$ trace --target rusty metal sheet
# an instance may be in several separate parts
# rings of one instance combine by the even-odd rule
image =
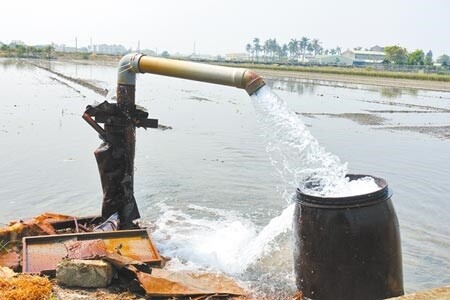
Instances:
[[[73,217],[69,216],[51,213],[45,213],[35,217],[31,219],[11,222],[8,227],[0,228],[0,241],[10,241],[19,240],[23,237],[41,235],[54,234],[56,233],[54,228],[51,224],[51,222],[63,221],[66,220],[73,219]]]
[[[106,247],[104,241],[100,239],[95,240],[79,241],[70,241],[64,244],[68,252],[67,259],[100,259],[106,256],[107,252]]]
[[[14,270],[18,270],[20,267],[20,256],[15,252],[8,252],[4,253],[0,253],[0,266],[2,266],[10,268]]]
[[[136,230],[128,230],[105,232],[79,233],[32,237],[27,237],[23,239],[23,272],[41,273],[53,275],[57,265],[62,259],[69,254],[64,243],[72,241],[83,241],[101,239],[104,243],[108,252],[117,253],[153,266],[160,266],[162,261],[161,257],[154,245],[147,230],[142,229]]]
[[[140,267],[144,267],[148,269],[149,273],[150,271],[150,267],[145,264],[144,262],[135,260],[128,257],[124,256],[114,253],[109,253],[105,256],[104,260],[108,261],[118,269],[121,269],[125,267],[132,266],[136,267],[136,266]]]
[[[138,280],[146,292],[146,296],[173,297],[182,296],[205,295],[228,295],[241,296],[246,294],[245,290],[238,285],[235,281],[221,274],[205,273],[198,273],[176,272],[159,269],[152,269],[151,275],[140,271],[135,272]]]

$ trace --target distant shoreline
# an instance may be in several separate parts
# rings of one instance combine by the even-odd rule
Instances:
[[[269,78],[271,77],[299,79],[318,81],[324,81],[379,86],[402,88],[410,88],[424,90],[444,92],[450,92],[450,75],[442,75],[430,74],[434,76],[442,76],[444,81],[426,79],[427,74],[408,73],[396,72],[389,72],[392,77],[383,76],[387,72],[367,71],[362,69],[358,75],[351,74],[352,69],[348,69],[347,73],[341,72],[343,68],[337,67],[297,67],[293,70],[285,70],[286,66],[261,65],[243,64],[216,62],[203,62],[211,64],[234,67],[240,67],[252,69],[262,76]],[[57,60],[66,61],[86,62],[93,61],[101,64],[110,65],[115,65],[120,60],[121,56],[112,56],[102,55],[88,60],[74,59],[70,57],[61,57]],[[394,78],[393,76],[397,76],[401,77],[409,74],[418,76],[417,77],[407,78]]]
[[[450,92],[450,75],[418,73],[394,72],[377,71],[369,69],[334,67],[310,66],[265,65],[261,64],[213,62],[204,62],[205,63],[226,66],[248,68],[254,70],[264,77],[281,77],[306,80],[336,82],[367,85],[403,88],[409,88],[434,91],[446,92]],[[116,64],[122,56],[100,54],[92,54],[85,58],[81,53],[58,53],[54,58],[59,61],[84,62],[93,62],[112,66]]]
[[[445,75],[418,73],[394,72],[389,72],[350,68],[335,67],[307,66],[288,66],[248,64],[222,63],[219,65],[227,66],[242,67],[254,70],[260,75],[268,77],[283,77],[308,80],[338,82],[379,86],[419,89],[446,92],[450,92],[450,75]]]
[[[271,70],[260,69],[256,72],[264,77],[284,77],[317,81],[324,81],[357,84],[379,86],[401,88],[410,88],[424,90],[444,92],[450,92],[450,82],[435,81],[420,79],[406,79],[400,78],[378,77],[357,75],[337,74],[307,72],[295,71]]]

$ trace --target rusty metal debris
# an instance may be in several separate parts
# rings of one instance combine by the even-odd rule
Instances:
[[[23,247],[23,272],[25,272],[53,274],[59,261],[68,256],[68,250],[64,243],[79,241],[89,241],[101,239],[105,246],[108,252],[117,253],[136,260],[144,262],[152,266],[161,266],[162,259],[154,245],[148,233],[144,228],[137,230],[128,230],[104,232],[98,232],[71,234],[31,237],[24,238]]]
[[[14,270],[19,270],[21,261],[19,254],[13,251],[8,252],[0,253],[0,266],[2,266],[10,268]]]
[[[221,295],[238,296],[246,294],[245,290],[240,287],[235,281],[223,275],[207,273],[197,273],[177,272],[158,269],[152,269],[151,275],[140,271],[135,272],[137,278],[140,283],[146,292],[146,296],[162,296],[166,297],[212,295]]]
[[[105,260],[109,262],[115,267],[120,270],[126,268],[133,270],[138,270],[147,272],[151,273],[151,269],[150,266],[143,262],[138,260],[134,259],[115,253],[108,252],[104,259]],[[164,261],[161,263],[164,264]]]
[[[177,297],[189,297],[195,299],[212,299],[242,296],[247,293],[236,282],[231,279],[219,274],[176,272],[159,269],[165,265],[165,259],[160,256],[150,237],[149,232],[145,229],[91,232],[102,221],[102,217],[93,217],[77,218],[70,216],[46,213],[27,221],[12,222],[10,226],[0,230],[2,241],[0,248],[0,266],[11,266],[15,270],[27,273],[37,273],[54,276],[58,263],[65,259],[71,260],[80,259],[102,259],[112,264],[119,273],[118,278],[133,292],[152,296],[172,298]],[[38,236],[26,236],[35,234]]]
[[[20,271],[21,265],[21,260],[20,255],[22,248],[22,238],[28,236],[34,236],[56,234],[59,230],[53,225],[59,222],[68,222],[69,220],[73,220],[73,217],[65,215],[49,213],[45,213],[30,219],[11,222],[8,227],[0,228],[0,265],[9,267],[17,271]]]
[[[0,229],[0,241],[10,241],[19,240],[25,236],[32,236],[41,235],[56,234],[55,230],[51,223],[55,221],[59,221],[72,219],[74,218],[70,216],[50,213],[45,213],[29,220],[23,220],[12,222],[6,227]]]
[[[107,253],[106,247],[104,241],[100,239],[95,240],[81,241],[70,241],[64,244],[67,250],[67,259],[97,259],[105,257]]]

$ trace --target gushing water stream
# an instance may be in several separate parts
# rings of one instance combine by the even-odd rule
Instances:
[[[372,178],[368,177],[355,181],[350,182],[345,176],[347,172],[347,163],[342,163],[337,156],[326,151],[313,136],[296,114],[287,105],[285,101],[279,98],[268,86],[264,86],[252,96],[252,99],[263,134],[266,140],[266,149],[273,165],[286,184],[286,191],[293,191],[297,188],[308,194],[331,197],[341,197],[372,192],[379,188]]]

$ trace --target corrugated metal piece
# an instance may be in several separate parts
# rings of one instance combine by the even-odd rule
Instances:
[[[229,278],[219,274],[205,273],[192,274],[184,272],[175,272],[159,269],[152,269],[152,273],[148,274],[143,272],[135,272],[138,280],[146,292],[146,296],[173,297],[182,296],[205,295],[229,295],[240,296],[246,294],[245,290],[239,286],[236,282]]]

